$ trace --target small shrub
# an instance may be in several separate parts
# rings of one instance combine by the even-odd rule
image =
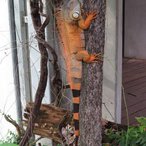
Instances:
[[[106,132],[106,136],[110,144],[111,143],[112,145],[121,146],[146,146],[146,118],[144,117],[140,117],[135,119],[137,120],[137,121],[139,125],[134,127],[129,127],[127,131],[124,130],[120,131],[116,131],[112,129],[107,130]]]

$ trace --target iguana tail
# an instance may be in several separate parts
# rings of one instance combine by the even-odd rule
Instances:
[[[80,95],[80,89],[74,88],[72,89],[73,99],[73,117],[74,121],[75,133],[76,138],[75,141],[75,145],[77,146],[79,135],[79,109],[80,97],[79,99]]]
[[[81,84],[82,68],[82,64],[81,62],[76,60],[76,58],[75,53],[73,56],[72,54],[71,61],[72,59],[71,64],[71,69],[70,67],[71,71],[70,70],[71,74],[71,81],[70,85],[71,83],[70,88],[71,88],[73,97],[72,96],[73,108],[73,117],[75,130],[76,142],[75,142],[76,144],[74,145],[78,146],[77,145],[79,134],[79,112],[80,96]]]

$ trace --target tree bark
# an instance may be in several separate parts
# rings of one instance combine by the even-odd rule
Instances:
[[[101,109],[102,101],[102,87],[103,73],[102,69],[103,63],[102,61],[98,61],[100,62],[89,64],[83,64],[83,77],[81,94],[80,111],[80,146],[101,146],[102,136],[101,112],[102,108]],[[103,56],[104,48],[105,28],[105,10],[106,4],[105,0],[84,0],[83,8],[85,12],[89,12],[96,11],[98,14],[96,19],[92,23],[89,29],[85,32],[85,36],[86,48],[90,53],[101,53],[101,56]]]

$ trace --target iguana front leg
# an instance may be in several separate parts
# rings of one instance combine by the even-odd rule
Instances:
[[[96,61],[101,60],[101,54],[100,53],[95,55],[94,54],[90,54],[85,50],[84,50],[77,52],[75,55],[75,56],[78,61],[82,61],[87,63],[98,62]]]
[[[93,20],[97,17],[97,13],[95,12],[91,12],[86,15],[87,16],[85,20],[82,18],[78,21],[79,26],[81,29],[85,29],[89,28],[90,25],[92,21]]]
[[[80,50],[82,51],[78,51],[76,54],[76,58],[78,61],[82,61],[87,63],[91,63],[97,61],[97,60],[101,60],[101,55],[99,54],[93,55],[95,54],[90,54],[85,50]],[[89,28],[90,25],[92,21],[93,20],[97,17],[97,13],[95,12],[91,12],[86,15],[87,16],[85,20],[82,18],[78,21],[79,26],[81,29],[85,29]]]

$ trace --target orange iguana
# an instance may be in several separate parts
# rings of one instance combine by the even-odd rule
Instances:
[[[71,138],[68,143],[68,144],[75,143],[75,146],[77,146],[78,139],[79,135],[79,108],[81,83],[82,71],[82,61],[84,62],[91,63],[97,61],[97,55],[90,54],[85,50],[85,46],[83,29],[88,29],[92,21],[96,18],[97,14],[98,13],[92,12],[88,14],[87,15],[86,19],[83,19],[81,11],[81,2],[78,1],[80,0],[67,0],[60,9],[60,7],[56,12],[56,18],[57,26],[59,33],[60,39],[63,44],[63,48],[62,53],[65,59],[67,71],[67,81],[70,86],[70,88],[72,91],[73,99],[72,97],[73,105],[73,112],[74,126],[75,130],[74,135],[75,138]],[[62,132],[64,136],[65,136],[65,132]]]

